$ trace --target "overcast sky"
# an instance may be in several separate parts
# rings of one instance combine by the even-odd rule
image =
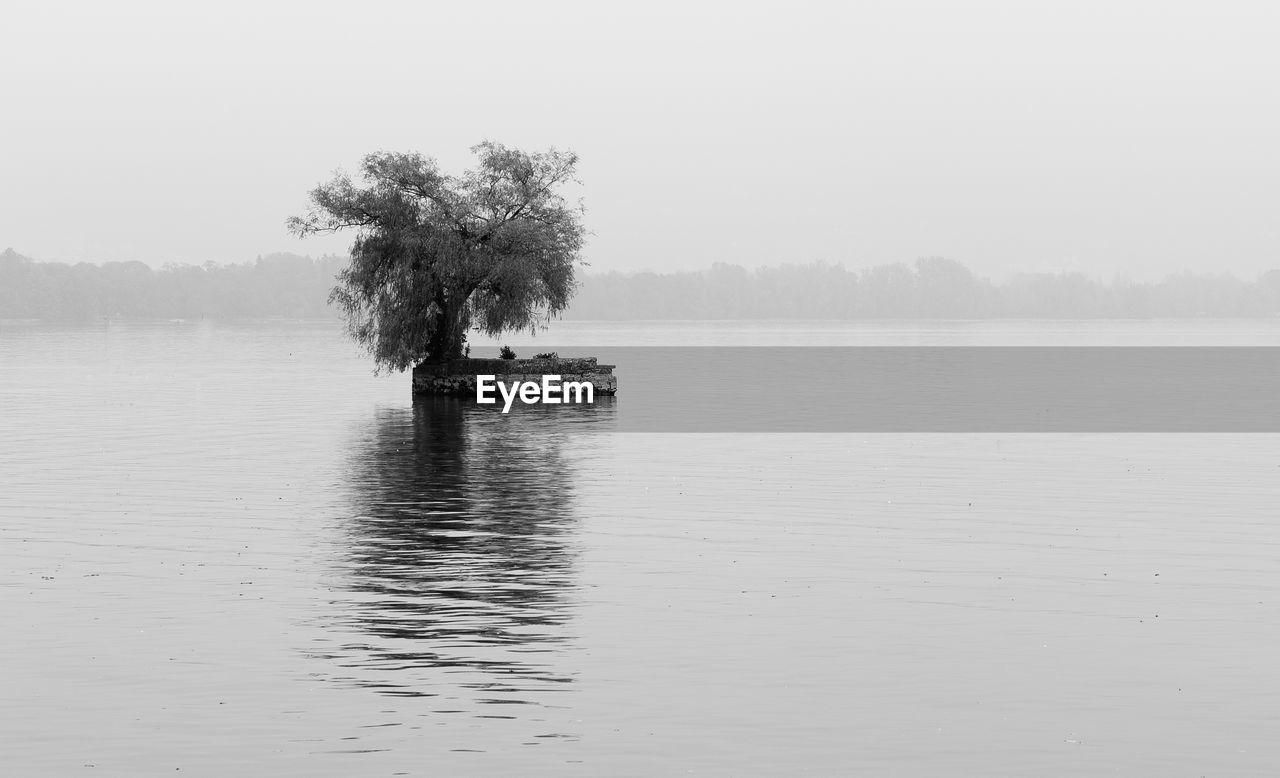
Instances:
[[[593,270],[692,269],[723,261],[753,266],[824,259],[854,267],[942,254],[998,278],[1016,270],[1077,269],[1105,278],[1223,269],[1248,278],[1280,261],[1280,2],[990,2],[656,3],[526,2],[307,3],[35,2],[7,0],[0,58],[0,245],[48,261],[241,262],[272,251],[345,252],[350,236],[296,241],[283,228],[315,184],[374,150],[420,150],[456,172],[470,164],[469,147],[484,138],[535,150],[553,145],[580,153]]]

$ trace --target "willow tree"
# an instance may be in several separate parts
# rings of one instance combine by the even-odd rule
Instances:
[[[358,182],[342,173],[311,191],[308,213],[288,220],[289,230],[300,236],[353,229],[356,234],[349,266],[341,272],[329,300],[341,308],[352,336],[369,350],[379,366],[400,371],[421,361],[462,357],[467,333],[474,329],[494,336],[510,330],[533,329],[552,315],[564,310],[575,288],[574,274],[584,240],[580,206],[570,206],[559,191],[575,178],[576,155],[566,152],[529,153],[487,142],[471,148],[479,162],[474,169],[456,177],[440,173],[434,160],[415,153],[374,153],[363,158]]]

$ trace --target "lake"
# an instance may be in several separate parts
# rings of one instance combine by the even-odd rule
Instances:
[[[595,430],[590,416],[562,425],[546,414],[474,414],[454,403],[412,403],[406,374],[376,376],[334,322],[0,324],[0,601],[4,772],[16,775],[567,775],[737,774],[1004,775],[1264,775],[1280,769],[1280,521],[1280,436],[1257,434],[655,434]],[[546,344],[624,346],[716,346],[859,345],[1280,345],[1280,320],[1046,322],[557,322],[550,333],[508,339],[524,357]],[[617,403],[628,401],[624,364]]]

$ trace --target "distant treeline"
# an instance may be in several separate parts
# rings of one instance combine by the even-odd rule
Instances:
[[[734,265],[716,264],[708,272],[607,274],[588,277],[565,318],[588,319],[723,319],[988,318],[1149,318],[1172,317],[1253,317],[1280,314],[1280,270],[1271,270],[1252,283],[1224,275],[1177,274],[1155,283],[1101,283],[1078,273],[1019,274],[1001,285],[975,275],[959,262],[942,258],[921,258],[912,265],[898,263],[857,270],[824,263],[763,268],[752,271]]]
[[[578,320],[795,318],[800,319],[910,318],[1090,318],[1245,317],[1280,315],[1280,270],[1270,270],[1253,283],[1224,275],[1177,274],[1155,283],[1103,283],[1075,273],[1020,274],[999,285],[973,274],[962,264],[943,258],[923,258],[910,265],[899,263],[859,270],[823,263],[762,268],[755,271],[720,263],[705,271],[673,273],[586,274],[565,318]],[[35,262],[9,250],[0,255],[0,318],[87,319],[107,317],[142,318],[303,318],[336,316],[326,301],[336,273],[346,265],[346,257],[327,256],[317,259],[289,254],[270,254],[248,264],[190,266],[173,264],[156,271],[139,262],[71,265]]]
[[[328,256],[317,259],[289,254],[270,254],[247,264],[168,265],[157,271],[140,262],[79,263],[74,265],[35,262],[8,249],[0,257],[0,318],[30,318],[80,320],[108,317],[139,318],[250,318],[273,317],[306,318],[337,316],[326,302],[337,272],[347,264],[346,257]]]

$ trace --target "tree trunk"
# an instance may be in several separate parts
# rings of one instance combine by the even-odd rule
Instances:
[[[428,348],[427,361],[438,361],[461,358],[465,342],[466,324],[464,320],[465,302],[459,303],[455,296],[442,296],[437,299],[437,311]]]

